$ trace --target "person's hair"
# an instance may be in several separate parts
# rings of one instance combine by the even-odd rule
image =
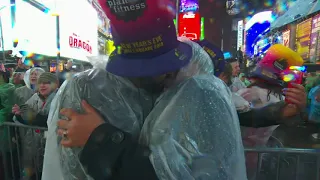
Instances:
[[[32,72],[33,73],[35,71],[42,73],[46,71],[44,70],[40,67],[34,67],[32,68],[31,68],[30,72],[30,76]]]
[[[231,59],[227,59],[228,64],[229,63],[238,62],[238,59],[234,58],[229,58]]]
[[[222,73],[223,73],[223,76],[225,76],[227,80],[226,84],[229,86],[232,84],[232,75],[233,71],[232,67],[230,63],[226,63],[224,69]]]
[[[259,87],[263,89],[267,89],[268,91],[267,98],[268,102],[270,99],[270,95],[272,94],[278,97],[279,97],[280,100],[284,100],[282,98],[282,92],[283,94],[282,89],[284,88],[279,85],[272,84],[267,82],[263,80],[257,79],[257,80],[249,85],[248,88],[250,88],[254,86],[255,86]]]

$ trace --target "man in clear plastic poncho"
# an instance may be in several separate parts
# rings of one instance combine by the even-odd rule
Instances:
[[[59,90],[52,103],[47,123],[48,125],[48,132],[44,158],[44,163],[42,179],[49,180],[79,180],[92,179],[86,172],[80,162],[79,157],[83,148],[65,148],[59,145],[61,138],[57,136],[56,132],[57,128],[56,124],[59,119],[65,118],[58,113],[62,108],[71,108],[80,113],[85,112],[81,106],[81,101],[85,100],[99,112],[99,114],[105,118],[107,122],[137,138],[141,129],[145,117],[149,112],[152,106],[152,98],[146,95],[145,91],[135,88],[133,84],[128,80],[109,73],[103,69],[92,69],[78,74],[70,80],[66,80]],[[96,67],[105,67],[104,59],[92,59]]]
[[[111,56],[106,70],[120,76],[128,77],[134,85],[153,93],[158,90],[163,88],[162,84],[166,85],[166,90],[156,101],[153,109],[145,120],[143,124],[139,140],[141,144],[149,146],[151,150],[150,160],[159,179],[233,179],[242,180],[246,178],[243,149],[238,120],[235,109],[232,105],[229,88],[213,75],[213,70],[210,58],[198,44],[188,41],[175,41],[176,37],[175,30],[171,16],[166,9],[159,8],[159,1],[147,0],[143,17],[134,17],[137,21],[131,21],[129,17],[118,16],[110,14],[110,9],[101,1],[100,3],[111,19],[116,44],[121,44],[121,50],[117,49]],[[72,144],[77,137],[75,133],[76,129],[68,129],[73,127],[65,124],[74,122],[74,118],[80,117],[74,111],[71,116],[64,112],[69,117],[70,121],[59,121],[59,134],[63,136],[62,144],[66,146],[83,146],[84,144]],[[106,179],[95,175],[99,169],[106,170],[108,153],[100,156],[95,153],[90,153],[86,159],[91,162],[85,166],[91,173],[96,179]],[[157,50],[150,48],[137,49],[137,46],[144,46],[145,42],[156,43]],[[149,22],[155,22],[153,26],[140,26]],[[136,31],[145,28],[145,33]],[[135,7],[137,1],[129,4]],[[129,18],[125,21],[119,20],[123,18]],[[95,108],[99,113],[103,110]],[[102,119],[110,118],[102,115]],[[132,44],[125,44],[125,42],[132,42]],[[106,110],[111,108],[105,105]],[[108,150],[113,149],[109,146]]]
[[[143,127],[140,138],[141,143],[149,145],[152,152],[150,158],[159,179],[246,179],[243,155],[242,143],[240,137],[238,118],[235,109],[232,105],[231,94],[227,87],[218,78],[213,75],[213,71],[211,61],[208,55],[202,50],[200,46],[192,42],[188,42],[193,48],[193,57],[190,64],[185,68],[180,70],[173,84],[157,99],[157,104],[147,118]]]

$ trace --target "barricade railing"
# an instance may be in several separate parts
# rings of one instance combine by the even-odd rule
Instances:
[[[42,171],[43,160],[45,144],[45,133],[47,130],[46,128],[30,126],[25,125],[17,123],[6,122],[0,125],[0,179],[7,180],[17,180],[21,179],[40,180]]]
[[[23,176],[31,176],[27,179],[40,180],[42,169],[46,135],[47,128],[28,126],[21,124],[7,122],[0,125],[0,180],[15,180],[22,179]],[[320,149],[307,149],[285,148],[246,148],[245,151],[247,159],[247,164],[248,180],[320,180],[319,176],[320,164]]]
[[[308,149],[286,148],[247,148],[245,149],[247,164],[248,180],[320,180],[319,176],[320,164],[320,149]],[[255,167],[248,165],[251,161],[255,163]]]

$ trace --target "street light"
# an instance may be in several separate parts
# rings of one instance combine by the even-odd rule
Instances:
[[[4,65],[5,63],[5,58],[6,60],[5,56],[4,41],[4,36],[3,38],[4,33],[3,32],[2,22],[1,13],[0,15],[0,27],[1,35],[0,33],[1,38],[2,50],[2,54],[3,58],[2,56],[3,60],[2,59],[3,63]],[[4,9],[8,7],[10,7],[14,5],[15,4],[7,4],[9,5],[4,5],[0,6],[0,12]]]

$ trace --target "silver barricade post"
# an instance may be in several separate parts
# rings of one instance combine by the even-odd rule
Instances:
[[[20,179],[23,177],[27,177],[33,179],[40,180],[42,171],[44,151],[45,141],[45,137],[44,133],[48,129],[40,127],[29,126],[17,123],[5,122],[0,127],[0,138],[6,137],[2,143],[0,142],[0,148],[2,156],[2,162],[0,162],[0,173],[3,171],[2,175],[0,174],[0,179],[9,180],[15,179]],[[4,167],[1,167],[2,163]],[[1,146],[2,144],[5,146]]]
[[[320,149],[309,149],[287,148],[246,148],[244,153],[256,153],[258,157],[255,177],[248,180],[250,180],[305,180],[319,180],[320,156]]]

